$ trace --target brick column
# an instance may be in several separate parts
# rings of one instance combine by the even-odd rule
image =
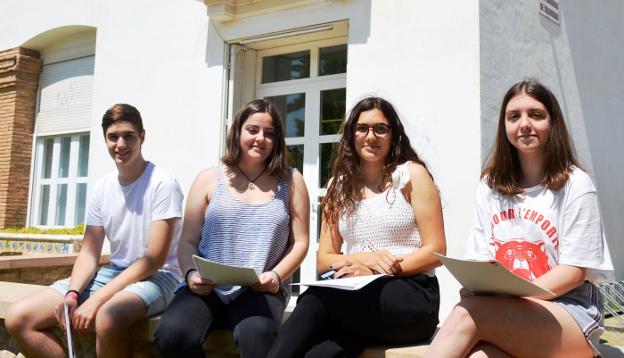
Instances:
[[[39,77],[42,67],[38,52],[24,48],[14,48],[0,52],[0,224],[0,228],[26,226],[30,172],[36,97]]]

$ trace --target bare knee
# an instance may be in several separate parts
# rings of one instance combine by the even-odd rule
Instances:
[[[32,307],[31,307],[23,302],[16,302],[9,307],[6,314],[5,319],[5,326],[9,333],[14,336],[26,330],[34,325],[32,314]]]
[[[118,309],[114,306],[104,305],[97,313],[95,321],[95,330],[97,336],[108,336],[114,331],[118,331],[122,332],[128,329],[132,323],[127,318],[123,311]]]

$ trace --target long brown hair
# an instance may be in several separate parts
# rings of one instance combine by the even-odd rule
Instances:
[[[362,186],[360,170],[360,160],[355,148],[355,127],[361,113],[375,109],[380,110],[388,121],[391,129],[390,133],[391,139],[390,152],[386,159],[386,163],[382,171],[384,178],[388,178],[398,165],[411,161],[418,163],[426,167],[411,145],[396,110],[391,103],[382,98],[376,97],[368,97],[361,100],[354,106],[349,115],[342,125],[340,131],[342,135],[333,157],[333,164],[331,173],[332,179],[329,185],[325,196],[322,201],[323,207],[323,220],[331,226],[336,224],[341,214],[351,215],[355,209],[355,201],[360,200],[362,195]]]
[[[256,113],[267,113],[271,116],[274,133],[274,141],[273,150],[270,156],[266,159],[267,171],[270,175],[278,176],[287,174],[288,170],[288,154],[285,142],[284,133],[284,126],[279,112],[276,106],[272,103],[263,99],[257,99],[248,103],[239,110],[234,119],[229,129],[226,140],[226,154],[220,159],[223,163],[231,167],[237,166],[241,160],[240,139],[240,134],[244,123],[250,116]]]
[[[525,94],[535,99],[544,105],[549,115],[551,130],[544,148],[544,177],[541,184],[552,190],[557,190],[563,187],[569,178],[573,166],[579,167],[571,140],[568,133],[560,106],[554,94],[546,87],[535,80],[525,80],[515,84],[506,92],[501,105],[496,136],[480,178],[485,179],[488,186],[495,191],[507,195],[515,195],[524,192],[520,185],[523,174],[521,168],[517,150],[507,139],[505,124],[505,114],[508,103],[516,95]]]

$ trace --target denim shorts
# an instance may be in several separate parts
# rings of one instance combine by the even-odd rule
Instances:
[[[169,272],[163,269],[161,269],[145,280],[133,283],[124,288],[122,292],[131,292],[142,298],[146,308],[146,317],[150,317],[162,313],[174,297],[174,291],[178,283],[175,277]],[[94,277],[89,283],[79,298],[79,304],[81,304],[89,298],[94,292],[103,287],[121,273],[125,269],[114,265],[106,265],[97,270]],[[69,277],[55,282],[50,287],[58,291],[61,295],[65,295],[68,289],[69,283]]]
[[[570,314],[580,327],[587,340],[593,349],[595,356],[601,356],[598,350],[599,338],[604,331],[603,310],[603,304],[601,296],[596,286],[587,281],[584,284],[574,289],[562,296],[552,300],[552,302],[559,304]]]

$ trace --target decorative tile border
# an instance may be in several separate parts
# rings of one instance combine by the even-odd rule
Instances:
[[[66,235],[55,237],[55,235],[47,235],[43,239],[40,234],[35,237],[5,237],[8,235],[3,233],[0,237],[0,255],[15,254],[65,254],[78,252],[82,236],[73,237],[69,237]]]

